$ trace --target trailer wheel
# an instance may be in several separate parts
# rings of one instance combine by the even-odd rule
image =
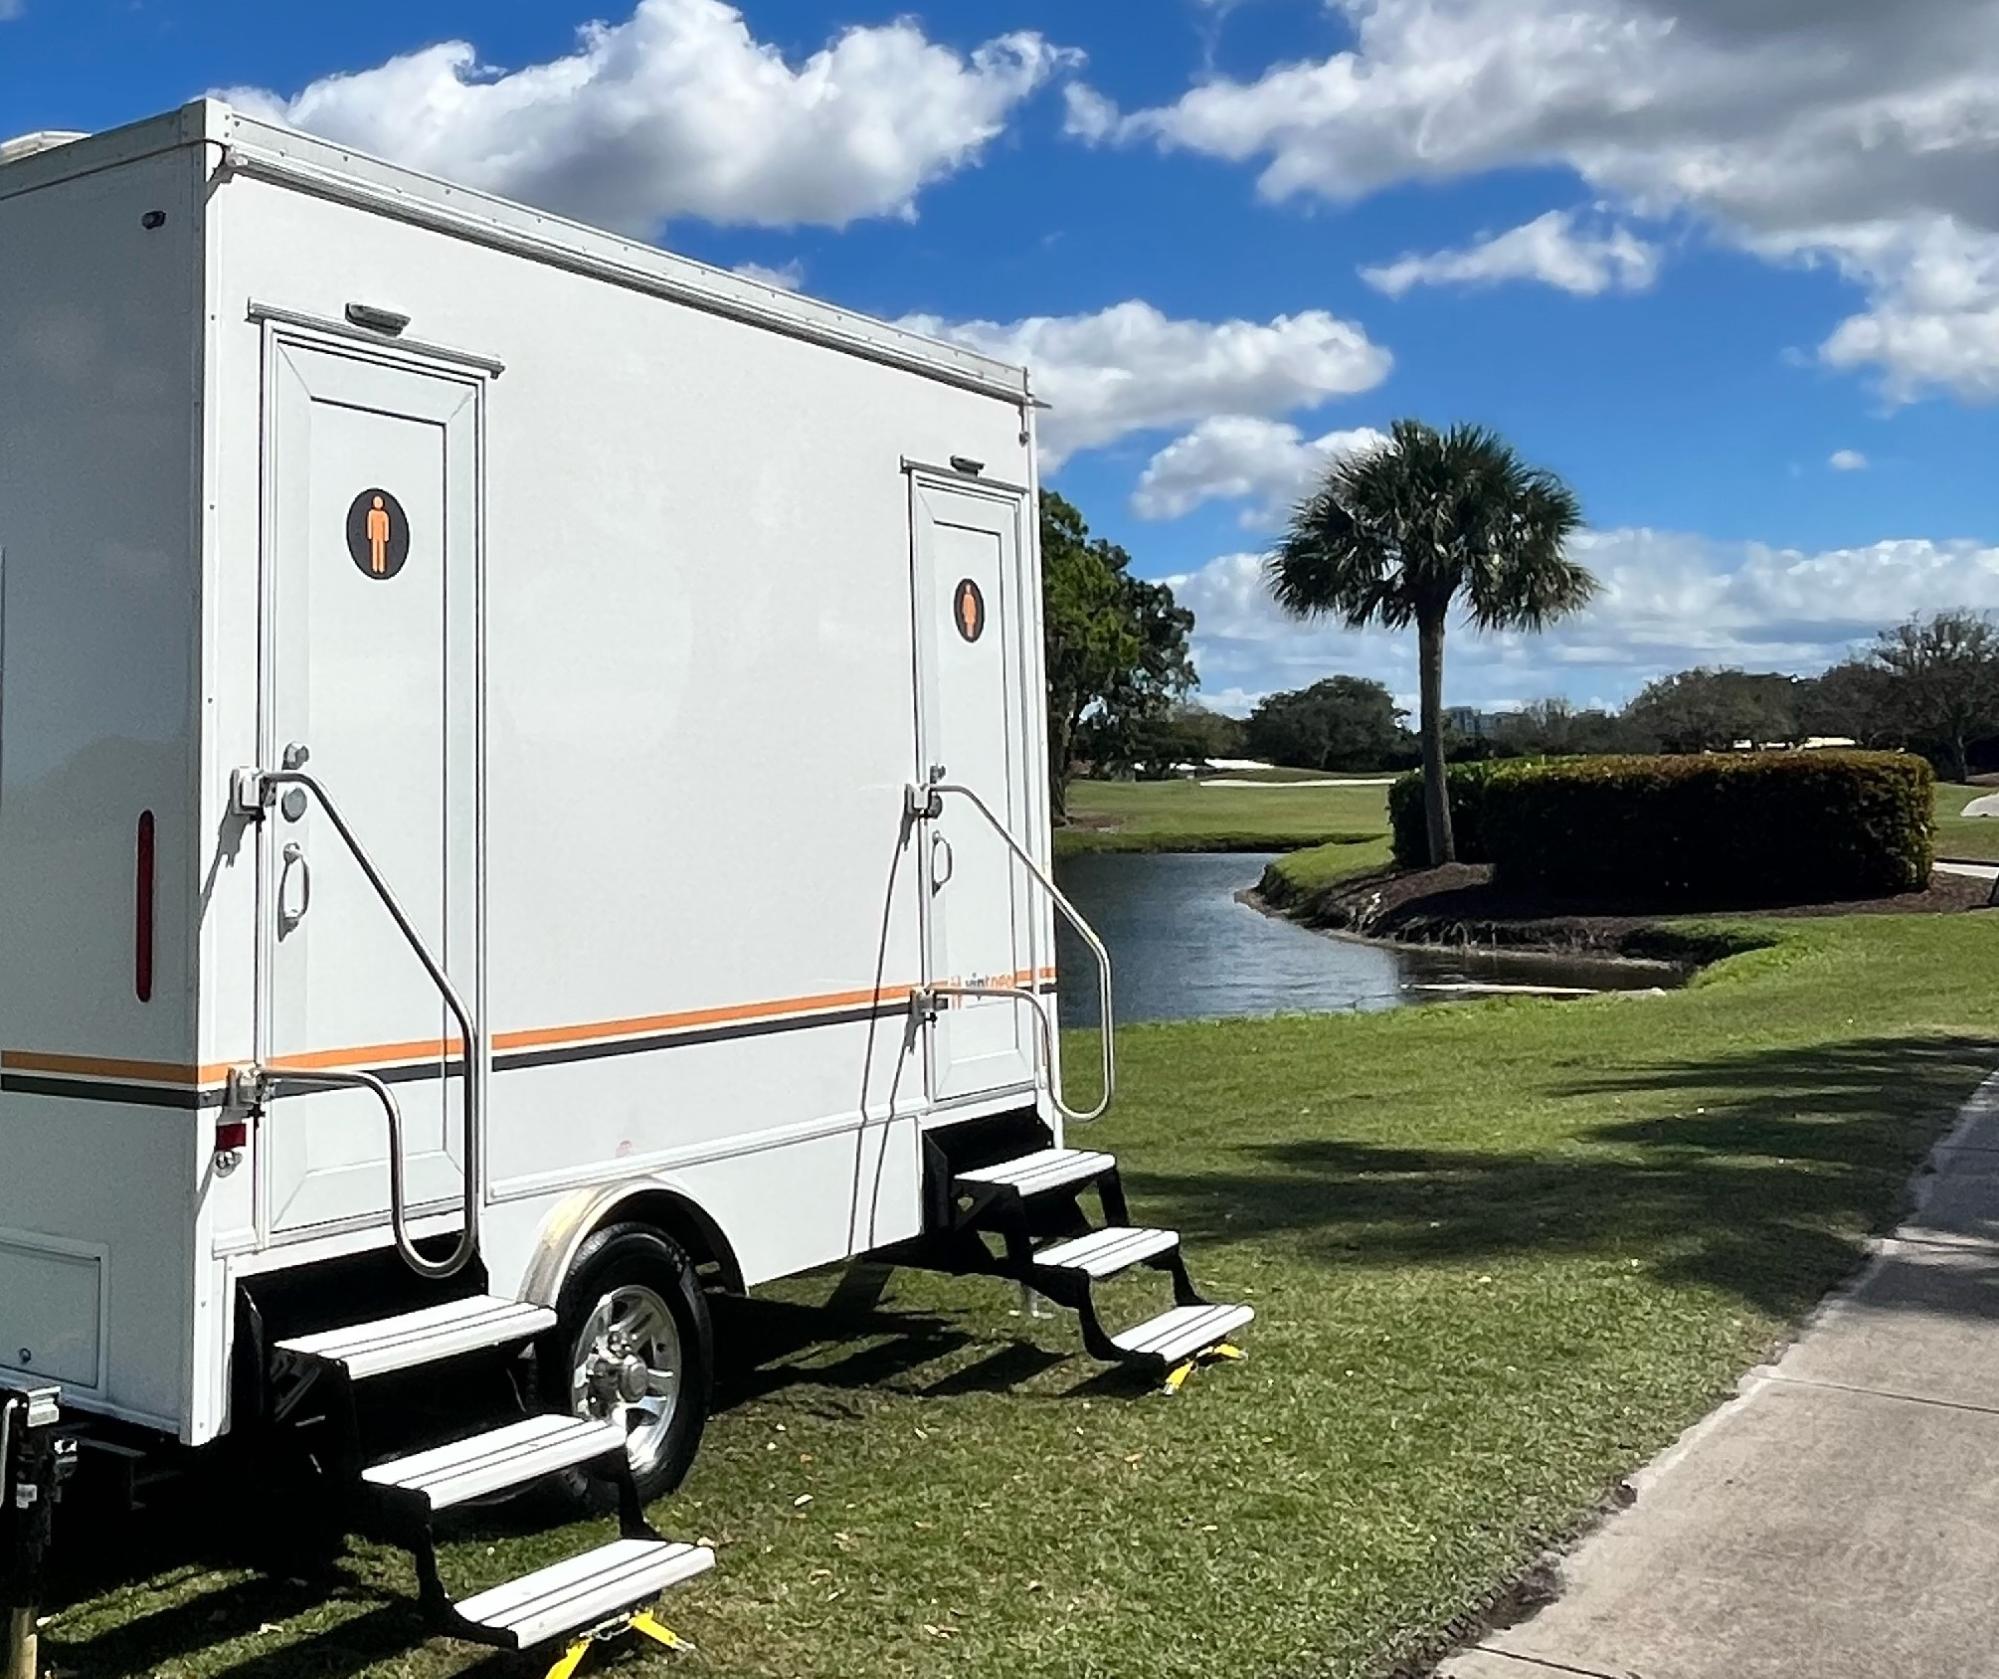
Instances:
[[[649,1501],[675,1489],[691,1466],[710,1408],[713,1366],[711,1317],[692,1261],[679,1245],[650,1225],[620,1222],[591,1235],[581,1249],[557,1300],[558,1328],[543,1344],[539,1364],[544,1401],[555,1408],[626,1425],[630,1466],[641,1497]],[[572,1490],[585,1491],[580,1474]]]

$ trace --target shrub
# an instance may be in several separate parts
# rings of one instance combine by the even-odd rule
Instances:
[[[1744,756],[1612,757],[1551,761],[1490,780],[1483,792],[1481,839],[1501,881],[1591,895],[1642,895],[1742,904],[1820,901],[1892,895],[1926,886],[1932,867],[1933,772],[1919,756],[1863,752],[1815,752]]]
[[[1461,863],[1483,863],[1491,860],[1486,847],[1483,815],[1488,787],[1496,775],[1518,773],[1520,763],[1495,760],[1450,764],[1446,770],[1446,785],[1450,799],[1456,854]],[[1427,821],[1424,807],[1423,776],[1420,769],[1399,777],[1390,787],[1389,804],[1395,860],[1406,867],[1428,867],[1429,860]]]

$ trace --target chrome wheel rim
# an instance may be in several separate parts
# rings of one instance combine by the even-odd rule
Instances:
[[[663,1461],[678,1403],[683,1365],[681,1338],[676,1321],[659,1293],[641,1284],[617,1286],[602,1296],[575,1340],[572,1359],[572,1405],[578,1415],[617,1423],[625,1432],[628,1457],[634,1475],[645,1476]]]

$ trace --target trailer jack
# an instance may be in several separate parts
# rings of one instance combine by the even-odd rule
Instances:
[[[36,1679],[38,1658],[38,1607],[42,1600],[47,1559],[53,1535],[54,1508],[77,1459],[75,1441],[58,1436],[59,1390],[51,1386],[26,1390],[0,1389],[0,1633],[0,1679]]]
[[[603,1624],[576,1639],[549,1670],[546,1679],[572,1679],[593,1646],[633,1632],[675,1651],[692,1651],[694,1646],[662,1623],[650,1610],[642,1609]]]

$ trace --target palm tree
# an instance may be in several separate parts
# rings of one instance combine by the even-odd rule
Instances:
[[[1296,618],[1337,615],[1350,627],[1418,628],[1421,697],[1420,723],[1429,845],[1432,866],[1455,860],[1443,746],[1443,656],[1447,617],[1460,595],[1475,628],[1534,630],[1581,608],[1597,590],[1596,578],[1566,552],[1582,518],[1574,492],[1552,473],[1528,467],[1502,438],[1487,428],[1460,424],[1447,432],[1407,419],[1396,423],[1385,445],[1333,462],[1323,481],[1294,511],[1286,536],[1267,561],[1268,582],[1279,605]]]

